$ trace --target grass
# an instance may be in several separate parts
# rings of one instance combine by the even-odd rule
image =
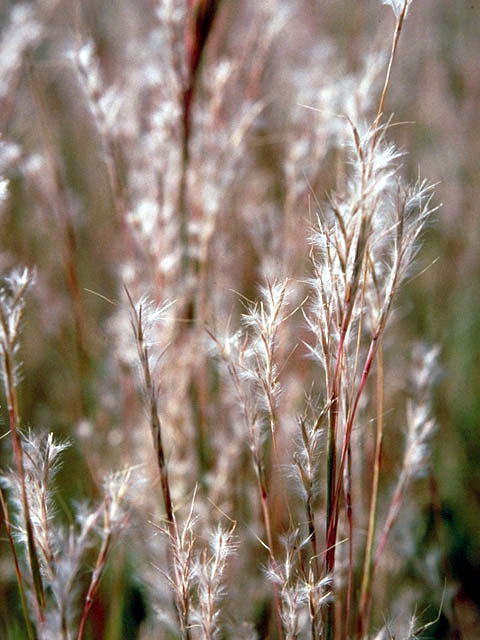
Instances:
[[[431,247],[445,231],[434,186],[412,169],[421,159],[429,174],[439,154],[428,155],[415,138],[415,130],[429,130],[430,122],[401,124],[416,118],[401,80],[415,63],[416,34],[437,28],[420,17],[436,8],[406,0],[366,3],[365,10],[303,2],[267,3],[170,0],[136,9],[128,4],[77,7],[65,0],[43,6],[20,5],[5,9],[0,47],[5,64],[0,77],[3,141],[0,153],[3,247],[0,256],[5,275],[0,295],[0,349],[6,417],[2,446],[2,597],[1,632],[5,637],[74,640],[245,638],[344,640],[468,637],[478,611],[448,556],[446,471],[431,462],[436,431],[444,436],[446,425],[435,391],[443,384],[439,360],[447,357],[431,338],[445,338],[431,329],[439,283]],[[417,112],[425,116],[432,86],[419,86]],[[417,321],[424,335],[411,328],[409,302],[419,296]],[[343,18],[344,33],[333,28]],[[402,116],[389,115],[397,104]]]

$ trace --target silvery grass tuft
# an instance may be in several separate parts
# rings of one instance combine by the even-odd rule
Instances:
[[[1,158],[7,169],[17,160],[40,209],[54,208],[78,353],[76,435],[63,440],[23,422],[18,396],[20,332],[28,291],[38,292],[45,283],[39,268],[37,285],[29,269],[11,272],[0,290],[0,354],[13,461],[2,475],[0,498],[28,640],[89,640],[94,637],[95,604],[106,602],[101,583],[111,567],[112,613],[104,638],[121,638],[121,610],[131,580],[149,605],[135,632],[140,639],[358,640],[419,637],[430,625],[404,613],[398,629],[378,628],[391,611],[384,597],[398,562],[389,546],[413,481],[426,473],[435,425],[432,397],[438,372],[438,347],[415,346],[407,385],[390,399],[393,384],[402,387],[392,321],[400,289],[412,272],[422,236],[435,211],[433,185],[423,178],[411,183],[403,178],[405,153],[389,141],[395,123],[384,115],[403,24],[413,2],[388,0],[395,20],[389,59],[374,54],[347,75],[333,43],[314,48],[325,78],[311,83],[306,70],[282,81],[307,104],[294,114],[280,112],[269,95],[268,62],[284,65],[277,42],[289,47],[289,28],[301,3],[247,3],[223,15],[225,5],[215,0],[154,2],[150,26],[139,20],[118,61],[104,59],[101,46],[82,24],[60,44],[69,85],[91,130],[110,213],[104,251],[111,258],[110,275],[122,293],[110,296],[88,289],[108,310],[105,356],[98,356],[89,341],[76,238],[84,229],[67,206],[76,200],[64,185],[60,160],[51,138],[40,76],[31,74],[46,149],[31,156],[19,148]],[[67,508],[69,525],[62,519],[59,481],[63,454],[79,436],[94,483],[96,499]],[[22,45],[7,28],[13,45],[2,87],[14,84],[23,58],[42,36],[49,14],[22,6],[10,19],[26,31]],[[277,189],[265,166],[274,161],[263,141],[270,122],[281,121],[282,159],[274,169],[283,187]],[[397,467],[385,458],[385,440],[392,437],[397,419],[403,427]],[[100,390],[92,389],[93,363],[106,372]],[[221,39],[229,20],[239,21],[232,43]],[[8,205],[8,181],[1,180],[0,199]],[[333,185],[324,203],[311,194]],[[390,410],[404,394],[406,409]],[[133,483],[141,467],[142,489]],[[135,391],[144,399],[142,416]],[[124,471],[107,472],[112,462]],[[308,209],[310,224],[299,222]]]

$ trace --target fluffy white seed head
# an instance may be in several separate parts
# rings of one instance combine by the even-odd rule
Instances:
[[[382,0],[382,4],[386,5],[391,6],[396,18],[397,18],[401,15],[402,11],[405,11],[405,17],[413,0]]]

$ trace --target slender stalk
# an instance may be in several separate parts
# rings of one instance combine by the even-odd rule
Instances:
[[[320,574],[320,570],[318,554],[318,547],[315,524],[314,522],[313,499],[313,495],[308,495],[306,503],[307,517],[308,525],[309,537],[311,541],[312,550],[313,568],[313,575],[315,582],[319,580]]]
[[[343,634],[343,640],[347,640],[349,635],[352,603],[353,579],[353,535],[354,531],[353,522],[353,513],[351,488],[352,468],[352,460],[351,445],[349,443],[347,457],[347,465],[345,485],[345,496],[348,527],[348,546],[349,552],[348,571],[347,586],[346,607]]]
[[[341,332],[336,358],[335,371],[332,380],[332,389],[330,395],[329,425],[327,447],[327,495],[326,518],[326,574],[332,574],[332,593],[334,589],[333,576],[335,561],[335,540],[331,541],[331,533],[336,530],[335,519],[337,470],[336,453],[337,442],[336,437],[338,417],[340,378],[344,347],[348,329],[348,324],[353,307],[351,295],[351,288],[347,288],[346,300]],[[335,636],[335,603],[333,598],[327,605],[325,628],[325,640],[332,640]]]
[[[351,434],[344,438],[344,444],[342,454],[342,461],[337,474],[336,463],[336,438],[339,404],[339,397],[341,386],[341,375],[343,363],[343,354],[358,291],[367,242],[369,224],[367,216],[362,216],[356,244],[351,277],[345,288],[342,318],[339,343],[337,350],[335,370],[332,380],[332,388],[330,392],[330,419],[327,452],[327,498],[326,521],[326,548],[328,549],[326,557],[327,573],[333,573],[335,563],[336,543],[336,533],[338,518],[337,502],[340,486],[343,481],[343,471],[345,460],[346,447]],[[330,602],[328,606],[327,623],[327,640],[330,640],[330,631],[333,607]],[[356,400],[358,405],[359,396]]]
[[[404,495],[407,479],[406,475],[402,471],[402,474],[395,490],[379,544],[376,550],[375,557],[371,568],[369,588],[365,595],[364,610],[361,612],[364,619],[364,623],[361,629],[363,636],[357,636],[360,638],[364,636],[368,629],[368,623],[370,614],[372,599],[372,588],[375,576],[392,528],[400,510]]]
[[[338,478],[333,498],[332,512],[334,513],[338,505],[339,495],[341,490],[342,476],[345,465],[348,446],[350,442],[353,427],[359,403],[367,382],[378,344],[377,345],[380,335],[377,329],[372,338],[365,362],[360,381],[355,396],[351,411],[347,420],[344,439],[338,473]],[[336,534],[334,518],[332,518],[331,526],[332,530],[329,532],[330,544],[335,544]]]
[[[309,613],[311,621],[311,632],[312,640],[317,640],[319,637],[319,622],[318,617],[317,608],[314,601],[314,596],[313,591],[314,590],[310,589],[309,594],[309,598],[308,602],[309,606]]]
[[[331,523],[334,506],[334,496],[336,480],[336,436],[338,417],[338,412],[341,363],[346,336],[347,331],[346,320],[344,319],[339,343],[336,356],[336,362],[335,371],[332,380],[332,388],[330,392],[329,417],[329,425],[327,447],[327,497],[326,520],[326,533],[328,539],[328,533]],[[327,551],[327,570],[333,570],[334,553],[332,557]]]
[[[180,241],[182,249],[182,266],[184,279],[188,276],[191,268],[191,259],[188,253],[188,229],[189,215],[187,179],[190,162],[190,148],[192,117],[192,112],[195,99],[201,61],[222,0],[187,0],[188,23],[185,35],[185,53],[187,69],[187,75],[183,82],[182,109],[182,138],[181,142],[182,154],[182,162],[177,207],[180,223]],[[196,311],[192,308],[192,316],[196,317]],[[193,265],[194,269],[198,269],[198,265]],[[189,301],[192,306],[195,300]]]
[[[396,488],[387,517],[379,544],[375,554],[375,557],[372,572],[372,579],[380,563],[380,560],[384,550],[394,523],[398,515],[404,496],[408,478],[408,474],[403,471]]]
[[[375,124],[378,124],[382,115],[387,94],[389,88],[392,69],[394,60],[406,14],[408,6],[410,0],[405,0],[401,11],[397,19],[388,65],[384,84],[381,95],[375,120]]]
[[[305,461],[295,456],[294,457],[306,496],[305,505],[309,538],[312,550],[309,573],[311,572],[315,583],[320,579],[320,570],[317,535],[315,526],[314,505],[314,493],[313,488],[315,468],[315,450],[312,442],[313,436],[308,431],[304,419],[300,419],[299,424],[307,457]],[[318,428],[323,416],[322,412],[315,425],[314,430],[314,435]],[[294,529],[292,515],[290,520],[292,530]],[[303,467],[305,462],[307,466],[307,472]]]
[[[44,619],[45,598],[43,584],[33,528],[30,515],[23,460],[23,452],[19,430],[19,420],[18,401],[14,373],[15,365],[13,357],[15,335],[11,336],[11,328],[2,305],[0,305],[0,320],[4,336],[1,347],[1,353],[4,377],[5,391],[7,399],[11,439],[20,483],[27,541],[28,556],[34,587],[35,598],[39,622],[43,625]],[[26,282],[22,290],[16,293],[16,303],[19,303],[28,283]]]
[[[388,64],[385,78],[374,122],[374,133],[372,137],[372,149],[376,147],[378,126],[382,117],[385,102],[389,88],[392,70],[394,61],[403,25],[410,0],[405,0],[401,11],[396,22]]]
[[[372,336],[359,383],[350,412],[347,419],[338,474],[338,479],[334,496],[332,510],[334,514],[337,509],[337,519],[332,518],[328,539],[327,541],[330,548],[335,545],[336,537],[336,528],[338,517],[338,502],[340,494],[342,481],[342,475],[344,470],[347,451],[360,400],[364,391],[376,353],[380,343],[380,339],[382,335],[389,317],[395,292],[399,281],[404,257],[403,249],[400,245],[396,252],[395,263],[392,269],[392,273],[385,297],[375,329]],[[396,230],[399,236],[399,244],[402,244],[401,231]],[[402,222],[403,218],[399,220]]]
[[[126,580],[127,582],[127,571],[126,548],[122,544],[119,548],[115,558],[113,573],[110,602],[110,607],[104,635],[104,640],[115,640],[122,636],[123,623],[122,614],[126,607],[127,591]]]
[[[273,541],[271,519],[268,503],[268,497],[267,488],[263,478],[262,479],[263,474],[260,461],[256,466],[256,474],[263,518],[266,536],[268,545],[270,561],[274,570],[276,570],[277,565],[273,550]],[[281,610],[280,597],[278,591],[278,586],[274,582],[273,587],[273,592],[275,605],[277,628],[280,640],[283,640],[283,632],[281,620]]]
[[[98,588],[105,566],[109,552],[112,539],[112,535],[109,518],[108,508],[105,509],[104,535],[90,583],[84,603],[79,625],[77,640],[83,640],[86,622]]]
[[[142,304],[136,307],[126,286],[125,290],[132,309],[133,318],[132,323],[140,361],[144,377],[144,382],[149,404],[150,423],[160,477],[162,493],[168,526],[170,535],[175,539],[176,533],[173,504],[172,500],[163,444],[161,423],[158,410],[158,393],[153,381],[150,368],[150,360],[149,349],[146,339],[144,329],[144,319],[143,315],[144,311]]]
[[[160,477],[161,490],[166,514],[168,537],[170,544],[170,560],[172,573],[175,577],[175,582],[179,590],[183,593],[179,576],[179,571],[176,560],[176,548],[179,538],[178,528],[176,523],[168,473],[162,436],[162,427],[158,407],[158,390],[153,381],[150,365],[150,356],[149,347],[145,331],[144,307],[141,303],[136,307],[127,288],[124,287],[132,310],[132,323],[139,359],[143,373],[145,389],[149,407],[150,424]],[[188,594],[182,594],[184,617],[180,615],[182,628],[182,638],[186,640],[190,639],[188,616]],[[177,602],[179,612],[182,611],[182,606]]]
[[[383,416],[384,400],[384,375],[383,348],[380,344],[377,354],[377,421],[375,454],[370,503],[368,528],[359,604],[359,611],[356,634],[360,640],[363,636],[364,631],[368,630],[367,604],[370,599],[370,595],[372,570],[372,553],[376,521],[378,491],[382,451],[384,424]]]
[[[28,640],[34,640],[34,633],[29,616],[23,580],[15,547],[12,534],[7,504],[4,497],[2,489],[0,487],[0,499],[5,526],[9,543],[13,558],[16,577],[20,595],[22,610],[25,622],[28,638]]]
[[[366,223],[362,220],[355,253],[354,266],[351,282],[346,286],[343,316],[334,374],[332,380],[332,387],[330,395],[329,427],[327,449],[327,497],[326,520],[326,572],[332,575],[332,591],[334,590],[333,577],[335,562],[336,544],[336,532],[338,520],[338,511],[337,507],[339,486],[342,480],[344,461],[344,456],[342,451],[342,462],[337,474],[336,453],[336,437],[339,403],[339,391],[341,387],[341,373],[344,349],[355,302],[355,297],[359,284],[365,244]],[[334,599],[327,603],[327,609],[325,629],[325,640],[332,640],[335,635]]]

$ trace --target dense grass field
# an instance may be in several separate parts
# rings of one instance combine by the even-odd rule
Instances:
[[[479,172],[479,3],[430,0],[81,0],[39,0],[24,3],[3,1],[0,5],[0,365],[3,383],[0,404],[0,640],[346,640],[477,639],[480,627],[480,437],[480,286]]]

